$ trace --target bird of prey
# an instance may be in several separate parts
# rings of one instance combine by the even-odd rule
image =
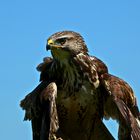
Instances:
[[[110,118],[117,120],[119,124],[118,136],[119,140],[140,140],[140,116],[139,111],[134,93],[130,86],[126,82],[121,79],[110,74],[106,65],[99,59],[95,57],[88,54],[88,50],[83,38],[80,34],[72,31],[61,31],[63,32],[58,32],[50,36],[47,41],[46,49],[51,51],[52,57],[44,58],[43,63],[38,65],[37,70],[41,72],[40,77],[40,84],[29,94],[21,102],[21,107],[26,111],[25,116],[25,120],[31,120],[32,124],[33,136],[33,140],[102,140],[114,140],[113,136],[110,133],[106,127],[103,122],[103,118],[109,119]]]

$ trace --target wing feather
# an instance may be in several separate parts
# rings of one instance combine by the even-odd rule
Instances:
[[[58,119],[57,115],[55,99],[57,94],[57,88],[56,84],[49,79],[48,72],[48,68],[49,70],[52,61],[51,58],[45,58],[43,63],[40,64],[37,68],[37,70],[41,71],[41,75],[40,79],[42,82],[30,93],[21,101],[20,105],[25,112],[25,116],[24,120],[31,120],[32,126],[33,136],[33,140],[48,140],[52,138],[50,137],[54,137],[56,136],[52,133],[55,133],[59,127],[58,123]]]
[[[106,118],[110,118],[110,117],[117,120],[119,123],[119,138],[122,139],[128,138],[133,139],[135,140],[140,139],[140,115],[136,100],[136,98],[134,95],[133,91],[129,85],[126,82],[119,78],[109,74],[108,71],[107,66],[99,59],[93,56],[90,57],[90,58],[92,65],[96,66],[96,69],[99,77],[100,83],[100,91],[102,92],[102,96],[104,96],[104,117]],[[124,131],[126,132],[121,132]],[[123,136],[126,135],[125,137]]]
[[[137,105],[135,99],[136,101],[136,99],[132,90],[128,84],[124,81],[112,75],[105,73],[107,74],[102,74],[100,78],[101,82],[101,83],[105,89],[107,94],[107,100],[104,105],[104,108],[105,114],[107,117],[111,117],[117,120],[118,120],[120,127],[126,132],[121,132],[119,129],[119,135],[120,139],[125,135],[126,138],[130,138],[135,140],[140,139],[140,127],[136,119],[139,118],[139,113]],[[137,109],[133,109],[136,108],[137,106]],[[125,134],[122,134],[123,133]]]

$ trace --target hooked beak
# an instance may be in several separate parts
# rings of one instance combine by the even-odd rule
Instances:
[[[47,51],[51,49],[51,45],[52,47],[54,45],[54,41],[51,39],[50,39],[47,41],[46,48]]]
[[[46,48],[47,52],[48,50],[52,50],[54,48],[63,48],[60,46],[56,45],[52,39],[49,39],[47,42]]]
[[[51,49],[51,46],[47,44],[46,47],[46,49],[47,51]]]

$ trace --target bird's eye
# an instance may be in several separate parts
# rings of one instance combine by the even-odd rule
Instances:
[[[59,38],[61,39],[57,39],[56,42],[58,44],[62,45],[66,42],[66,38]]]

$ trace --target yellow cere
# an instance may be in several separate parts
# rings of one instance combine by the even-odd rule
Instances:
[[[51,39],[48,40],[48,45],[52,46],[51,47],[51,49],[55,48],[53,49],[58,48],[63,48],[60,46],[55,44],[55,42]]]
[[[55,42],[51,39],[48,40],[48,45],[53,45],[54,43]]]

